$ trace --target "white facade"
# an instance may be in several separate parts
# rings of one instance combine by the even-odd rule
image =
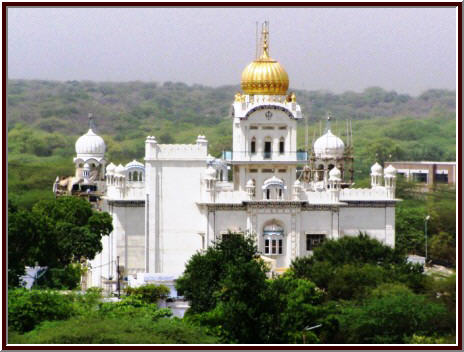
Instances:
[[[238,93],[232,106],[233,147],[218,160],[208,155],[208,140],[200,135],[194,144],[170,145],[158,144],[154,136],[146,138],[144,164],[133,161],[124,166],[111,163],[107,166],[104,183],[100,188],[104,194],[102,208],[113,216],[114,231],[103,239],[103,251],[92,261],[89,279],[94,286],[102,286],[108,280],[115,279],[117,257],[125,272],[125,276],[144,273],[181,274],[191,256],[210,245],[229,232],[241,233],[254,239],[261,254],[275,262],[275,267],[280,270],[288,267],[294,258],[311,254],[312,250],[325,239],[338,239],[345,236],[354,236],[362,232],[390,246],[395,246],[395,169],[390,166],[384,170],[377,163],[372,169],[372,187],[367,189],[350,189],[351,183],[344,183],[345,162],[350,156],[343,141],[331,132],[329,122],[325,134],[315,142],[311,155],[297,150],[297,122],[302,119],[302,112],[294,94],[282,94],[288,86],[288,78],[277,62],[268,57],[267,41],[262,55],[255,65],[271,65],[270,77],[261,77],[253,84],[254,74],[248,65],[245,79],[247,89],[268,90],[270,94]],[[92,158],[104,166],[104,148],[94,135],[83,138],[90,141],[95,150],[80,145],[76,159],[84,163]],[[87,160],[79,156],[80,149],[85,150]],[[297,174],[297,168],[307,171]]]
[[[258,249],[264,256],[274,259],[277,268],[287,268],[295,257],[309,255],[314,245],[323,240],[358,235],[361,231],[391,246],[395,243],[395,213],[394,184],[395,170],[389,166],[385,171],[377,163],[372,170],[372,187],[367,189],[340,188],[341,172],[335,166],[327,174],[325,183],[317,174],[308,182],[296,178],[296,167],[307,164],[307,155],[296,150],[296,137],[297,121],[302,118],[300,107],[295,103],[282,103],[274,97],[255,97],[260,103],[234,103],[233,130],[233,151],[224,153],[224,159],[216,159],[208,155],[208,142],[204,136],[199,136],[195,144],[181,145],[159,145],[154,137],[149,136],[145,143],[145,164],[133,161],[124,166],[111,164],[107,165],[103,209],[113,216],[114,229],[111,235],[103,239],[104,250],[91,263],[92,269],[89,277],[92,285],[102,286],[106,279],[116,278],[116,257],[125,270],[125,275],[152,273],[180,274],[191,256],[231,231],[242,233],[255,239]],[[340,150],[332,151],[340,158]]]

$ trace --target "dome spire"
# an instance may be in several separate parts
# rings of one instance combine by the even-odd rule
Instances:
[[[262,60],[266,60],[270,58],[269,53],[269,22],[265,21],[262,25],[261,42],[262,46],[261,51],[262,52],[259,59]]]
[[[331,118],[330,113],[328,113],[327,118],[325,133],[326,133],[331,130]]]
[[[289,79],[287,73],[280,63],[273,59],[269,55],[269,22],[265,21],[262,25],[259,53],[259,57],[257,58],[246,67],[242,73],[241,85],[243,92],[247,95],[286,95],[289,85]]]
[[[89,130],[91,130],[95,132],[95,125],[93,115],[92,113],[88,113],[88,120]]]

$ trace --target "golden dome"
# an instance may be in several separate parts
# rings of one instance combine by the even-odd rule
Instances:
[[[241,83],[241,87],[245,94],[254,95],[252,94],[265,95],[286,95],[289,85],[289,81],[288,74],[280,63],[269,57],[268,36],[267,25],[263,26],[262,39],[262,53],[260,57],[249,64],[242,73]]]

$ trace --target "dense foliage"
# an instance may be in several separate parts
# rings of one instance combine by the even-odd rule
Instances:
[[[362,234],[356,237],[345,237],[337,241],[330,240],[314,250],[314,256],[294,260],[289,271],[277,278],[266,279],[266,268],[253,254],[256,250],[251,239],[232,234],[206,251],[195,255],[189,262],[185,274],[178,282],[178,290],[192,300],[192,308],[187,312],[186,319],[206,327],[225,343],[378,343],[397,344],[429,338],[433,341],[448,341],[455,332],[455,281],[453,277],[444,279],[426,276],[422,267],[408,263],[402,253]],[[238,247],[237,255],[231,250]],[[214,275],[204,275],[210,272]]]
[[[79,263],[83,259],[93,259],[102,249],[101,239],[113,230],[111,215],[105,212],[99,212],[92,210],[91,205],[84,199],[73,197],[61,197],[56,199],[42,201],[35,204],[31,210],[18,209],[13,203],[9,202],[8,227],[8,235],[9,285],[15,286],[19,284],[19,276],[24,274],[25,266],[31,266],[38,265],[50,269],[63,270],[71,276],[76,277],[71,263]],[[57,287],[53,283],[51,287]]]
[[[170,292],[169,287],[162,285],[149,284],[138,287],[129,287],[125,288],[125,292],[127,296],[134,296],[147,303],[157,303],[159,300],[167,298]]]
[[[84,295],[72,293],[68,295],[58,291],[14,289],[9,291],[8,315],[9,319],[9,343],[30,344],[102,344],[106,343],[123,344],[150,344],[160,344],[216,343],[217,339],[205,333],[205,329],[188,323],[177,318],[170,318],[172,314],[170,310],[165,308],[159,309],[155,304],[146,302],[136,295],[127,296],[118,302],[101,302],[101,296],[98,290],[90,290]]]
[[[64,295],[56,291],[40,290],[28,290],[23,288],[13,289],[8,291],[8,325],[19,332],[24,332],[32,330],[38,323],[48,320],[61,320],[69,318],[74,312],[73,306],[71,300]]]

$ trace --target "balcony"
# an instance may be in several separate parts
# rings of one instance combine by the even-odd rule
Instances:
[[[244,163],[255,162],[266,163],[270,162],[295,163],[305,163],[308,159],[308,152],[286,152],[282,153],[278,152],[259,152],[253,153],[249,152],[223,151],[222,155],[222,159],[228,162],[233,163]]]

